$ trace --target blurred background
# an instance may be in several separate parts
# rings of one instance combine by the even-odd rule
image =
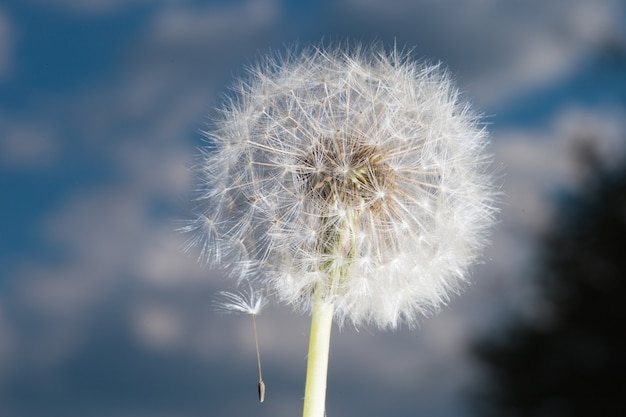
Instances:
[[[0,417],[51,416],[293,416],[301,414],[310,319],[281,306],[270,306],[257,319],[267,394],[263,405],[256,400],[257,371],[250,317],[215,314],[211,303],[217,292],[233,289],[233,283],[178,250],[182,237],[173,233],[172,219],[187,218],[192,180],[188,169],[202,140],[199,131],[227,91],[227,85],[262,54],[288,45],[349,40],[412,48],[415,57],[444,62],[484,118],[493,136],[494,168],[504,173],[502,213],[484,264],[475,267],[471,285],[437,316],[424,320],[419,329],[382,332],[366,328],[334,330],[331,346],[327,416],[623,416],[626,369],[623,343],[626,227],[626,6],[622,0],[438,0],[207,1],[193,0],[1,0],[0,5]]]

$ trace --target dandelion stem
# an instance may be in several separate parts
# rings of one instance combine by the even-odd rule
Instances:
[[[316,291],[315,295],[311,326],[307,367],[304,402],[303,417],[324,417],[325,413],[325,404],[329,349],[333,315],[333,305],[325,300],[321,291]]]

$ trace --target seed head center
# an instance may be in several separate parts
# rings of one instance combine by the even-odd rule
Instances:
[[[314,200],[318,203],[338,205],[346,209],[357,209],[368,206],[388,189],[394,183],[393,179],[395,175],[385,159],[385,152],[375,146],[369,145],[358,139],[347,141],[343,138],[325,139],[302,154],[299,158],[298,164],[300,168],[298,174],[303,194]]]

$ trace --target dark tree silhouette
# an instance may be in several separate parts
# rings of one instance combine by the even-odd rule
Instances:
[[[476,396],[479,414],[486,416],[508,417],[535,416],[540,417],[582,416],[589,417],[626,417],[626,278],[626,167],[610,172],[603,171],[592,163],[595,168],[579,194],[562,199],[559,212],[553,227],[542,240],[544,250],[537,277],[551,315],[540,324],[518,321],[503,335],[478,342],[476,352],[488,369],[489,387]]]

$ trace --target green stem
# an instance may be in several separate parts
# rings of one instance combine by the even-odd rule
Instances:
[[[325,413],[325,404],[327,377],[330,337],[332,325],[333,311],[333,305],[325,301],[320,291],[316,291],[315,295],[311,327],[307,367],[304,403],[303,417],[324,417]]]

